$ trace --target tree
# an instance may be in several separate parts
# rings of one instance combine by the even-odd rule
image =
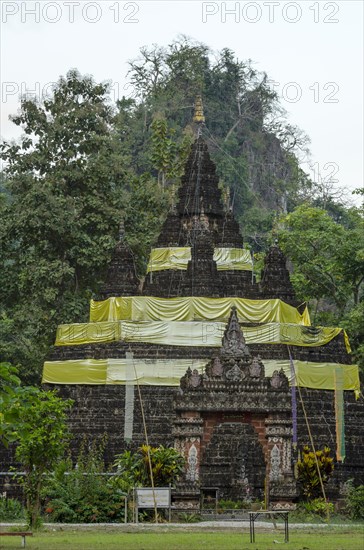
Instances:
[[[15,368],[5,364],[0,364],[0,403],[1,409],[0,438],[6,444],[11,442],[16,444],[15,457],[25,471],[24,475],[19,478],[25,492],[29,526],[38,527],[40,519],[41,492],[45,479],[44,475],[52,470],[63,455],[68,442],[69,434],[66,422],[67,416],[67,411],[72,404],[72,400],[65,400],[57,397],[55,392],[49,391],[44,391],[34,387],[22,387]]]
[[[161,189],[156,180],[147,173],[138,177],[134,177],[130,182],[130,198],[124,219],[128,243],[135,254],[137,271],[143,276],[146,271],[147,258],[149,257],[150,249],[157,237],[168,207],[168,191]]]
[[[16,440],[16,431],[19,424],[19,418],[20,410],[17,405],[21,401],[22,395],[22,390],[20,387],[20,380],[17,374],[17,369],[8,363],[0,363],[0,442],[8,447],[10,443]],[[26,405],[26,401],[24,399],[24,406]]]
[[[5,163],[7,197],[2,207],[2,222],[0,230],[2,257],[0,273],[1,301],[3,308],[0,314],[0,331],[11,331],[16,337],[11,346],[2,344],[3,358],[21,363],[33,382],[37,380],[41,360],[49,346],[57,323],[70,321],[87,311],[87,302],[99,283],[115,242],[120,221],[125,208],[130,174],[127,157],[120,151],[119,142],[112,130],[114,112],[108,101],[108,85],[94,83],[90,77],[82,77],[75,71],[70,71],[65,78],[59,80],[51,97],[40,103],[26,99],[22,99],[20,113],[13,117],[13,122],[25,130],[19,144],[2,143],[1,156]],[[38,353],[33,354],[33,346],[37,347]]]
[[[192,141],[192,136],[186,132],[179,144],[174,139],[175,130],[169,130],[167,122],[164,117],[156,116],[151,125],[151,142],[152,146],[151,151],[151,159],[154,167],[158,172],[158,182],[163,189],[171,181],[175,181],[183,175],[184,167],[190,148]]]
[[[341,318],[351,304],[358,304],[361,296],[364,277],[364,250],[361,238],[363,227],[363,219],[359,211],[354,208],[349,209],[342,223],[338,223],[324,210],[306,205],[302,205],[282,219],[283,228],[277,230],[281,247],[293,263],[294,269],[292,280],[299,297],[303,301],[316,300],[316,310],[318,310],[320,301],[324,300],[333,306],[337,319]]]

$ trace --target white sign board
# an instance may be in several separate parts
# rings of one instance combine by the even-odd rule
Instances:
[[[170,505],[170,488],[155,488],[154,491],[150,488],[136,488],[137,502],[138,507],[143,508],[154,508],[155,506],[164,508],[168,508]]]

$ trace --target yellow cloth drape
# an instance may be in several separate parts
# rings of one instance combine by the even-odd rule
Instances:
[[[184,321],[199,320],[227,322],[233,305],[237,307],[238,319],[243,322],[264,323],[275,322],[299,324],[309,326],[310,320],[307,308],[302,314],[295,308],[278,299],[262,300],[252,300],[240,298],[210,298],[200,297],[162,298],[143,296],[136,296],[132,297],[117,297],[98,302],[91,300],[90,309],[90,322],[115,321],[121,320],[144,321],[158,320],[165,321]]]
[[[107,322],[61,325],[57,329],[55,346],[70,345],[76,345],[92,343],[117,341],[122,340],[128,342],[142,342],[154,344],[178,346],[203,346],[220,347],[226,324],[221,322],[182,321],[146,321],[142,322],[126,321],[114,322]],[[306,327],[302,325],[279,323],[269,323],[259,326],[242,327],[247,344],[286,344],[296,346],[321,346],[326,344],[343,331],[341,328],[327,327]],[[345,342],[349,342],[344,330]],[[350,348],[346,350],[350,352]]]
[[[155,248],[151,250],[147,271],[148,273],[151,272],[165,270],[186,270],[188,262],[191,258],[191,247],[167,247],[165,248]],[[218,270],[245,270],[252,271],[252,258],[249,250],[234,248],[215,248],[213,259],[216,261]]]
[[[253,267],[251,254],[249,250],[236,248],[214,248],[214,254],[213,259],[216,261],[218,270],[243,270],[252,271]]]
[[[147,268],[147,273],[157,271],[173,269],[174,270],[186,270],[188,262],[191,258],[191,247],[170,247],[168,248],[155,248],[151,250],[149,261]]]
[[[57,328],[55,346],[69,345],[76,345],[92,343],[103,343],[121,340],[122,339],[120,322],[97,322],[95,323],[79,323],[59,325]]]
[[[193,360],[189,359],[158,359],[154,360],[136,359],[105,359],[97,360],[93,359],[61,361],[49,361],[44,363],[43,376],[42,382],[52,384],[123,384],[127,381],[132,382],[137,380],[140,385],[173,386],[178,386],[181,378],[185,373],[188,367],[196,368],[201,374],[209,360],[208,356],[206,359]],[[335,389],[335,369],[341,369],[343,374],[343,389],[360,391],[359,374],[357,365],[347,365],[332,363],[318,363],[299,361],[294,361],[297,385],[307,388],[333,390]],[[290,364],[289,360],[265,360],[264,362],[266,376],[272,376],[273,372],[282,368],[290,380],[291,378]],[[134,368],[127,371],[133,373],[132,381],[126,377],[127,369],[130,365],[131,360]]]

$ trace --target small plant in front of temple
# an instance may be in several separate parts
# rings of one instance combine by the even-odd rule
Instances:
[[[303,495],[308,501],[322,496],[322,489],[318,469],[318,467],[321,475],[322,483],[326,484],[332,475],[334,468],[334,460],[330,455],[331,451],[330,448],[326,447],[322,450],[316,451],[316,459],[315,454],[308,446],[304,446],[300,460],[297,463],[297,478],[301,485]]]
[[[320,497],[307,502],[302,502],[299,507],[305,512],[312,515],[321,517],[322,518],[326,517],[329,512],[330,516],[334,511],[334,504],[330,502],[326,502],[324,498]]]
[[[168,448],[163,446],[155,447],[150,447],[143,445],[135,452],[127,451],[117,456],[114,465],[117,469],[115,478],[110,482],[115,486],[128,493],[134,487],[138,486],[151,487],[151,479],[149,457],[151,462],[153,479],[153,483],[155,487],[160,487],[167,486],[176,482],[184,470],[185,461],[181,454],[173,448]]]
[[[83,441],[75,465],[70,457],[59,462],[53,473],[49,475],[43,493],[44,510],[47,519],[56,522],[75,523],[118,522],[123,521],[124,517],[125,503],[119,492],[113,490],[106,481],[107,477],[103,457],[106,441],[104,437],[101,441],[95,441],[88,445],[86,440]]]
[[[196,523],[201,521],[201,517],[200,514],[195,513],[191,512],[183,512],[179,514],[179,521],[183,522],[184,523]]]
[[[26,518],[26,512],[21,502],[16,499],[11,498],[7,498],[6,493],[0,494],[0,521],[4,521],[23,520]]]
[[[241,500],[237,500],[237,501],[221,499],[218,503],[218,508],[222,510],[233,510],[244,509],[248,508],[248,504],[245,501]]]
[[[345,510],[351,519],[360,520],[364,520],[364,485],[354,487],[352,480],[350,480],[347,484],[346,504],[346,508]]]

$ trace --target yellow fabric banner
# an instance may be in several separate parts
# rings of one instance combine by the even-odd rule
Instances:
[[[168,247],[166,248],[153,248],[151,252],[147,269],[147,273],[164,270],[186,270],[188,262],[191,258],[191,247]],[[215,248],[213,259],[216,261],[218,270],[245,270],[252,271],[252,258],[249,250],[234,248]]]
[[[92,343],[118,341],[122,340],[128,342],[142,342],[154,344],[178,346],[203,346],[220,347],[226,324],[219,322],[184,321],[180,322],[146,321],[142,322],[126,321],[119,322],[108,322],[60,325],[57,330],[55,346],[88,344]],[[343,331],[341,328],[327,327],[306,327],[301,325],[282,323],[269,323],[259,326],[242,327],[247,344],[286,344],[296,346],[321,346],[326,344]],[[345,343],[349,343],[344,330]],[[350,353],[350,348],[346,350]]]
[[[278,299],[262,300],[252,300],[232,297],[226,298],[185,297],[179,298],[163,298],[143,296],[135,296],[131,297],[115,297],[99,302],[91,300],[90,309],[90,322],[99,322],[125,320],[138,321],[150,321],[154,320],[167,321],[190,321],[194,320],[227,322],[231,311],[231,307],[235,305],[237,309],[239,320],[243,322],[264,323],[274,322],[299,324],[309,326],[310,320],[307,306],[302,314],[295,308]]]
[[[218,270],[241,270],[252,271],[253,267],[252,259],[250,251],[245,249],[233,248],[214,248],[214,254],[213,259],[216,261]]]
[[[209,358],[195,360],[187,359],[148,359],[107,359],[97,360],[93,359],[44,362],[42,383],[57,384],[121,384],[138,381],[139,385],[178,386],[181,378],[189,367],[203,373]],[[358,366],[332,363],[318,363],[298,361],[294,361],[297,385],[309,388],[335,390],[335,369],[341,369],[343,374],[343,390],[349,390],[360,391],[359,375]],[[282,368],[287,376],[291,381],[290,360],[265,360],[264,362],[266,376],[272,376],[273,372]],[[133,372],[132,380],[126,377],[126,372]],[[129,369],[131,360],[133,364],[133,370]]]
[[[122,339],[120,322],[100,322],[98,323],[79,323],[59,325],[57,328],[55,346],[73,345],[78,345],[92,343],[103,343],[122,340]]]

